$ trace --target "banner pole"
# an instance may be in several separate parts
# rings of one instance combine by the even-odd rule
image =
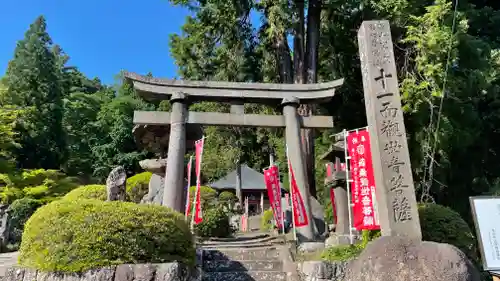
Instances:
[[[289,172],[288,176],[289,182],[290,198],[291,204],[292,222],[293,228],[294,240],[297,241],[297,233],[295,225],[294,207],[293,196],[292,180],[291,176],[290,161],[288,155],[288,147],[286,144],[286,153]]]
[[[353,213],[353,204],[351,200],[350,179],[349,174],[351,170],[350,164],[350,162],[348,167],[348,163],[350,159],[348,152],[348,146],[347,137],[348,133],[344,128],[343,132],[344,138],[344,148],[346,163],[346,185],[348,204],[349,208],[348,209],[349,233],[349,236],[350,244],[354,244],[353,233],[353,222],[352,224],[353,218],[352,219]]]
[[[189,206],[190,198],[189,200],[190,194],[191,175],[192,167],[192,160],[193,156],[191,155],[189,159],[188,169],[187,174],[188,172],[187,179],[187,196],[185,204],[185,214],[186,220],[188,220]]]

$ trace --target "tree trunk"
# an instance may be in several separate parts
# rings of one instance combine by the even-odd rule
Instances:
[[[292,61],[290,53],[290,49],[288,45],[288,41],[285,34],[283,34],[281,39],[279,37],[276,43],[277,49],[277,54],[278,70],[281,83],[285,83],[289,84],[293,83],[293,74]]]
[[[306,78],[302,80],[306,83],[317,83],[318,52],[319,44],[320,26],[321,0],[310,0],[308,5],[307,26],[307,40],[306,40],[304,64],[305,68],[305,73],[303,72]],[[315,162],[314,139],[314,131],[311,129],[301,129],[302,145],[302,149],[305,154],[306,170],[307,174],[308,186],[311,196],[317,197],[317,193],[315,181]],[[298,108],[298,113],[303,116],[308,116],[312,115],[315,109],[315,105],[309,105],[303,104]],[[303,12],[303,3],[301,7]]]
[[[240,159],[238,159],[236,165],[236,196],[241,207],[243,204],[242,188],[241,171],[241,163]]]

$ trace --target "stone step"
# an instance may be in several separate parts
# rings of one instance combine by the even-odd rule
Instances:
[[[244,241],[256,239],[261,239],[269,237],[271,237],[272,236],[268,233],[254,233],[248,232],[250,233],[240,233],[235,237],[223,238],[211,237],[204,241],[218,241],[222,242],[227,241],[231,242],[232,241]]]
[[[202,244],[198,244],[197,246],[202,248],[205,249],[232,248],[243,249],[250,249],[266,247],[273,247],[275,244],[271,242],[260,242],[256,243],[222,243]]]
[[[246,261],[242,260],[238,261],[230,260],[208,260],[203,262],[203,270],[206,272],[234,272],[257,271],[283,271],[283,264],[281,261],[259,260],[252,260]]]
[[[273,247],[265,247],[261,248],[247,249],[227,248],[207,249],[203,249],[203,261],[216,260],[234,260],[238,261],[259,260],[275,260],[279,258],[279,253],[277,249]]]
[[[251,271],[249,272],[208,272],[204,273],[202,277],[202,281],[262,281],[286,281],[286,273],[282,272],[274,271]]]
[[[282,239],[277,238],[277,237],[270,236],[267,236],[263,237],[248,239],[234,239],[218,240],[220,239],[215,240],[209,239],[197,244],[202,245],[248,245],[264,243],[278,243],[283,242]]]

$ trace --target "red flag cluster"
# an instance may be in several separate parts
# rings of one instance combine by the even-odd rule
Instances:
[[[185,216],[188,217],[191,212],[191,208],[195,207],[194,208],[193,224],[198,224],[203,221],[202,214],[200,189],[201,185],[200,179],[201,173],[201,168],[203,149],[204,142],[204,138],[203,138],[195,142],[195,163],[196,183],[196,187],[194,197],[194,207],[191,206],[190,197],[190,192],[189,187],[191,180],[192,159],[191,157],[187,165],[188,178],[187,191],[186,207]]]
[[[366,129],[349,132],[347,136],[347,147],[350,157],[350,169],[352,177],[352,184],[351,188],[353,207],[353,221],[354,227],[358,230],[375,230],[380,229],[376,214],[376,205],[375,186],[370,144],[369,133]]]

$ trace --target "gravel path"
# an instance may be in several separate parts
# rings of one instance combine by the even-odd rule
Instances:
[[[16,264],[17,264],[17,262],[18,252],[12,252],[10,253],[1,253],[0,256],[0,277],[4,276],[5,274],[6,269]]]

